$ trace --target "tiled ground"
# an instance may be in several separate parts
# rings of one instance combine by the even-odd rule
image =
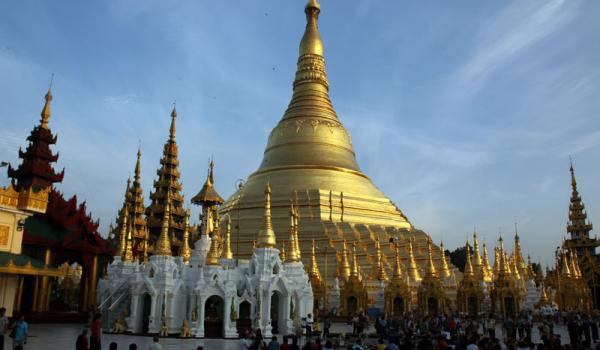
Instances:
[[[30,336],[26,349],[53,350],[74,349],[76,339],[82,328],[81,326],[70,324],[61,325],[57,324],[32,324],[30,327]],[[205,339],[189,339],[161,338],[160,342],[165,350],[170,349],[195,350],[200,344],[206,349],[239,350],[239,340]],[[103,349],[108,349],[108,344],[113,341],[118,343],[118,349],[128,349],[129,344],[135,342],[140,350],[146,350],[152,341],[152,337],[141,336],[105,334],[102,341]],[[351,332],[351,328],[347,325],[342,323],[333,324],[332,332],[343,333]],[[569,342],[569,339],[565,327],[561,326],[555,326],[555,333],[561,334],[564,343]],[[534,328],[533,338],[534,342],[539,342],[539,335],[536,328]],[[10,349],[9,343],[10,339],[6,338],[6,349]],[[497,334],[502,334],[498,327]]]

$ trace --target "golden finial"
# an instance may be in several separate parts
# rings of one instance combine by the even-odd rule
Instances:
[[[400,257],[399,248],[398,244],[396,244],[395,251],[395,263],[393,276],[393,280],[396,281],[402,281],[403,276],[402,271]]]
[[[184,228],[183,237],[183,246],[182,246],[180,254],[182,258],[183,262],[188,263],[191,256],[191,249],[189,243],[189,225],[190,209],[188,208],[185,212]]]
[[[313,285],[319,285],[322,283],[322,279],[318,266],[316,256],[315,240],[312,240],[311,258],[311,262],[310,266],[309,275],[311,282],[314,282]]]
[[[564,277],[570,277],[572,276],[572,272],[569,265],[568,257],[565,250],[563,248],[562,253],[562,267],[561,271]]]
[[[170,221],[171,199],[170,195],[170,191],[167,191],[167,195],[165,208],[163,214],[163,219],[161,231],[154,251],[155,255],[167,256],[171,256],[171,246],[169,238]]]
[[[175,103],[173,103],[173,108],[171,114],[171,121],[170,128],[169,139],[170,141],[174,141],[175,140],[176,126],[176,119],[177,115]]]
[[[141,152],[141,147],[142,146],[138,147],[136,164],[135,169],[135,180],[138,181],[140,180],[140,176],[141,170],[140,170]]]
[[[287,257],[285,246],[286,241],[282,241],[281,246],[280,255],[279,253],[280,259],[282,263],[286,261]]]
[[[258,248],[276,248],[276,237],[272,226],[271,217],[271,198],[270,200],[271,188],[269,182],[267,182],[264,193],[265,193],[265,208],[263,226],[258,235]]]
[[[356,253],[356,242],[354,241],[352,245],[352,268],[350,274],[350,276],[359,277],[358,267],[358,263]]]
[[[475,276],[473,266],[472,267],[471,255],[468,243],[466,246],[466,261],[464,271],[464,278],[470,277],[474,277]]]
[[[350,265],[348,257],[347,246],[346,240],[344,238],[343,243],[342,253],[341,272],[341,276],[343,280],[348,280],[349,276],[350,278],[351,270]]]
[[[412,240],[412,236],[409,240],[408,246],[409,268],[409,276],[413,282],[418,282],[422,280],[422,279],[417,266],[413,251]]]
[[[297,248],[296,243],[297,245],[295,234],[296,234],[295,219],[295,212],[294,205],[295,204],[291,203],[290,210],[290,224],[289,231],[290,235],[289,242],[289,253],[287,257],[288,261],[292,262],[296,262],[300,261],[300,257],[297,254]]]
[[[125,252],[123,258],[124,261],[130,261],[130,262],[134,260],[133,255],[133,243],[132,232],[133,230],[132,225],[132,221],[129,221],[128,226],[127,235],[127,239]]]
[[[144,235],[142,256],[142,260],[145,264],[146,263],[148,259],[148,255],[149,237],[149,232],[147,227],[145,225],[143,229],[144,231]]]
[[[549,304],[549,298],[546,291],[544,284],[542,283],[540,287],[541,290],[539,304],[541,306]]]
[[[493,271],[496,276],[499,272],[500,268],[501,261],[500,263],[499,252],[498,247],[494,247],[494,267]]]
[[[451,276],[451,272],[448,264],[446,259],[444,246],[443,242],[440,242],[440,248],[442,264],[442,268],[441,272],[442,277],[446,278]]]
[[[318,28],[318,18],[320,11],[320,6],[317,0],[309,0],[305,8],[306,18],[307,22],[305,31],[300,44],[299,51],[300,56],[308,54],[323,56],[323,45]]]
[[[377,280],[382,281],[388,281],[389,279],[383,265],[380,243],[378,238],[375,240],[376,252],[377,275]]]
[[[207,182],[211,185],[215,184],[214,183],[214,160],[211,158],[209,165],[209,173],[207,178]]]
[[[575,177],[573,164],[571,156],[569,156],[570,167],[571,181],[573,191],[577,191],[577,186],[576,179]]]
[[[438,277],[438,275],[437,271],[433,262],[433,256],[431,244],[431,239],[428,239],[427,246],[428,244],[428,262],[426,274],[430,277]]]
[[[46,129],[48,129],[48,125],[49,119],[51,115],[50,106],[52,99],[52,94],[51,90],[53,82],[54,74],[52,74],[49,88],[45,96],[45,102],[41,115],[40,127]]]
[[[231,247],[231,219],[230,215],[227,215],[226,237],[226,242],[222,257],[225,259],[233,259],[233,255]]]

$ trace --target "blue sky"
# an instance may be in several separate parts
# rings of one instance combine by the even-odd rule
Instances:
[[[323,0],[320,20],[333,102],[339,115],[353,137],[357,158],[364,172],[403,210],[412,222],[452,249],[462,244],[474,225],[490,245],[500,232],[512,236],[514,221],[519,223],[524,249],[535,261],[552,262],[552,250],[565,234],[569,194],[568,155],[574,158],[580,189],[591,220],[600,224],[600,98],[600,21],[600,1],[472,1],[436,2]],[[269,131],[280,118],[290,98],[298,45],[304,27],[303,0],[287,1],[64,1],[5,1],[0,3],[0,158],[17,164],[17,151],[38,119],[51,73],[55,74],[51,129],[58,134],[59,168],[66,167],[66,176],[59,188],[68,195],[77,194],[100,220],[103,235],[121,203],[126,179],[133,171],[138,140],[142,146],[142,181],[147,197],[168,132],[170,107],[176,99],[178,112],[177,131],[184,191],[188,200],[204,182],[208,157],[215,156],[218,189],[224,197],[233,192],[235,179],[246,177],[259,165]]]

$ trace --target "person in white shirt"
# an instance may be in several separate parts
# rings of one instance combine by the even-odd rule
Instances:
[[[469,345],[467,345],[466,350],[477,350],[480,348],[476,345],[476,341],[475,338],[471,338],[469,341]]]

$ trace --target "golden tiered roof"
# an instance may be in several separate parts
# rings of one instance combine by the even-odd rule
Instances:
[[[169,132],[169,136],[163,148],[163,155],[160,161],[160,166],[157,171],[158,179],[153,182],[153,189],[150,194],[151,204],[146,208],[147,224],[151,241],[156,241],[162,233],[164,213],[166,209],[167,202],[166,197],[169,192],[171,206],[169,215],[170,221],[168,225],[172,254],[176,256],[181,245],[184,231],[185,211],[183,207],[184,198],[181,193],[182,187],[180,180],[178,153],[178,147],[176,141],[176,123],[177,113],[174,105],[171,115],[171,122]]]
[[[274,193],[271,199],[272,224],[278,239],[288,239],[288,210],[290,198],[294,198],[294,204],[302,223],[298,229],[299,246],[302,250],[309,251],[312,239],[322,239],[325,235],[338,251],[331,249],[329,261],[338,263],[337,270],[343,272],[342,259],[334,259],[342,249],[342,240],[361,242],[359,264],[366,271],[376,257],[374,241],[388,242],[390,238],[412,235],[419,248],[414,259],[416,264],[425,268],[427,261],[426,252],[427,234],[414,228],[403,213],[382,193],[360,169],[357,163],[350,136],[336,113],[329,96],[330,86],[325,67],[324,48],[318,26],[318,19],[321,9],[314,0],[305,6],[306,27],[299,46],[299,54],[291,101],[282,117],[270,133],[261,163],[257,170],[249,176],[245,184],[225,202],[221,210],[222,214],[231,213],[237,219],[239,213],[239,231],[233,233],[239,245],[241,258],[249,257],[252,251],[251,243],[261,228],[263,190],[268,180]],[[394,250],[387,245],[381,244],[381,253],[384,261],[393,257]],[[441,261],[439,248],[432,247],[436,266]],[[318,254],[319,263],[323,265],[326,254]],[[308,265],[310,257],[306,256],[303,262]]]

